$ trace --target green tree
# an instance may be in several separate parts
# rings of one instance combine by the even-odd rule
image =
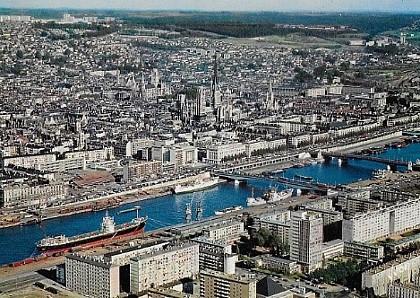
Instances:
[[[42,58],[42,53],[40,51],[36,51],[35,56],[36,59],[41,60]]]
[[[22,50],[20,49],[16,51],[16,56],[18,60],[19,58],[19,60],[24,58],[24,54]]]

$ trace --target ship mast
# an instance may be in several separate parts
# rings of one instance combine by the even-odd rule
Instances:
[[[185,219],[187,224],[191,222],[192,216],[191,207],[191,203],[187,203],[186,205],[185,214]]]
[[[196,213],[196,221],[200,221],[202,218],[203,212],[202,203],[200,199],[198,202],[197,200]]]

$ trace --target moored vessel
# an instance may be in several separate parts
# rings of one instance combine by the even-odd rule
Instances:
[[[295,174],[295,177],[302,180],[308,181],[312,181],[313,179],[312,177],[296,174]]]
[[[214,212],[216,216],[217,215],[221,215],[226,214],[233,212],[242,210],[244,208],[241,206],[231,206],[233,207],[228,207]]]
[[[198,191],[214,187],[218,185],[219,181],[218,177],[214,177],[207,180],[199,180],[187,185],[176,185],[173,189],[173,193],[178,194],[189,193]]]
[[[143,232],[148,217],[136,217],[131,222],[118,225],[116,225],[113,217],[109,216],[107,212],[102,221],[100,230],[78,235],[68,237],[64,235],[60,235],[51,237],[45,237],[36,244],[38,250],[42,251],[57,250],[75,247],[81,245],[108,239],[122,235],[130,234],[135,232],[139,233]]]
[[[248,197],[250,198],[247,198],[247,207],[263,205],[267,203],[267,201],[260,197],[255,197],[257,198],[252,197]]]
[[[268,202],[266,203],[272,203],[287,199],[291,197],[293,193],[293,189],[291,188],[278,192],[275,188],[271,188],[270,190],[265,193],[264,192],[263,199],[264,199]]]
[[[254,189],[252,189],[252,193],[251,197],[248,197],[246,203],[247,201],[247,207],[253,206],[257,206],[266,204],[267,202],[267,201],[260,197],[254,197]]]

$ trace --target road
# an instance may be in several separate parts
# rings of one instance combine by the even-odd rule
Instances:
[[[16,291],[16,290],[32,284],[41,280],[45,279],[45,277],[36,272],[30,272],[14,276],[7,279],[3,280],[3,277],[0,281],[0,292],[6,293],[7,292]]]

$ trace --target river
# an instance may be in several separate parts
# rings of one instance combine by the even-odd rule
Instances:
[[[148,231],[185,222],[185,208],[187,203],[191,203],[194,220],[197,202],[201,201],[204,218],[212,216],[216,210],[235,205],[246,206],[246,199],[254,191],[255,196],[261,195],[269,186],[275,186],[281,189],[285,189],[283,185],[260,179],[251,179],[246,186],[238,186],[231,183],[224,183],[212,189],[192,194],[176,195],[170,195],[121,206],[108,211],[114,217],[117,224],[129,221],[135,216],[135,212],[129,212],[118,215],[117,211],[131,208],[137,205],[141,205],[140,215],[146,215],[150,218],[145,226]],[[99,229],[105,211],[80,214],[45,221],[40,225],[29,225],[0,229],[0,265],[24,259],[37,254],[35,243],[47,235],[55,235],[64,234],[69,236]],[[301,168],[291,168],[279,174],[292,179],[296,174],[311,177],[317,182],[330,184],[347,184],[362,179],[371,178],[373,169],[386,169],[385,165],[367,161],[349,160],[349,164],[341,165],[335,159],[328,163],[319,163]],[[415,160],[420,158],[420,143],[413,143],[406,147],[397,149],[391,148],[378,156],[392,159]]]

